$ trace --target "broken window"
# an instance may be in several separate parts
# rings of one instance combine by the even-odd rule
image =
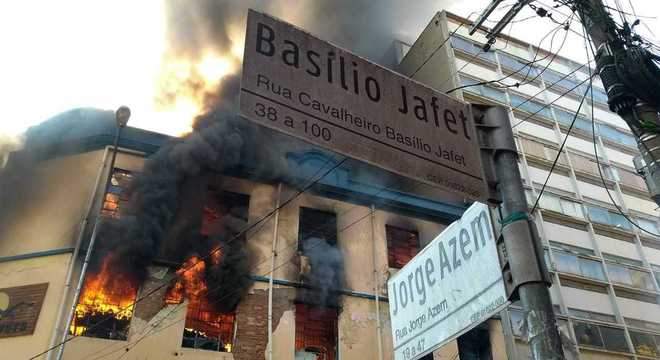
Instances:
[[[344,281],[343,256],[341,251],[337,246],[337,223],[336,214],[308,208],[300,208],[298,245],[299,255],[299,280],[309,286],[298,290],[298,301],[314,304],[321,306],[338,306],[340,299],[338,290],[343,288]]]
[[[390,268],[395,268],[400,269],[412,259],[416,255],[419,250],[419,237],[417,232],[396,227],[390,225],[386,225],[386,233],[388,248],[388,263]]]
[[[118,340],[127,340],[129,327],[133,312],[138,286],[138,280],[121,274],[110,272],[110,265],[112,257],[112,252],[104,260],[99,271],[89,273],[85,279],[75,311],[69,331],[71,335],[76,335],[109,339]]]
[[[213,189],[209,189],[207,195],[206,201],[203,208],[203,213],[201,231],[202,235],[207,236],[211,236],[225,233],[233,235],[241,231],[243,227],[247,222],[248,218],[249,196],[247,195],[224,191],[220,191]]]
[[[207,266],[217,265],[221,261],[221,253],[223,249],[213,248],[211,252],[212,256],[205,260],[196,256],[191,256],[178,271],[179,279],[166,295],[166,302],[172,304],[181,303],[185,296],[188,300],[182,343],[182,347],[224,352],[232,352],[236,330],[235,312],[219,310],[224,307],[211,301],[206,297],[213,289],[207,288]],[[231,237],[238,233],[244,228],[248,216],[249,196],[210,188],[204,204],[200,232],[204,237],[211,237],[223,234],[227,235],[227,241],[240,241]]]
[[[190,301],[188,304],[182,343],[182,347],[192,348],[225,352],[231,352],[234,343],[235,327],[235,313],[221,313],[216,310],[213,305],[206,301]]]
[[[295,359],[308,360],[332,360],[336,359],[337,349],[337,338],[338,314],[336,309],[332,308],[320,307],[304,304],[296,304],[296,319],[295,348],[296,352]]]
[[[304,207],[300,209],[299,227],[298,240],[298,249],[304,251],[304,246],[305,242],[311,239],[320,239],[331,245],[336,245],[337,241],[337,225],[336,214],[319,210]]]
[[[129,200],[128,195],[128,187],[134,175],[130,171],[117,168],[114,168],[112,177],[111,177],[107,192],[105,195],[103,205],[101,212],[103,216],[114,218],[119,218],[120,214],[120,210],[127,202]]]

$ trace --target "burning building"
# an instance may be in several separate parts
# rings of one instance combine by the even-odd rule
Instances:
[[[176,62],[166,65],[176,76],[166,73],[162,102],[177,104],[177,94],[191,94],[204,109],[188,135],[178,138],[128,127],[121,137],[115,167],[108,168],[114,131],[112,113],[91,109],[76,109],[60,115],[28,131],[24,150],[12,153],[0,180],[0,201],[11,206],[0,208],[0,274],[0,293],[8,293],[8,304],[25,303],[15,314],[3,311],[0,321],[0,349],[11,358],[55,359],[63,335],[67,337],[63,359],[173,359],[181,357],[200,359],[324,359],[391,358],[392,344],[385,284],[390,274],[396,271],[462,213],[466,206],[462,198],[333,154],[252,125],[235,116],[236,77],[228,75],[236,59],[212,61],[180,42],[172,51],[221,69],[214,74],[223,78],[220,88],[205,83],[206,65],[180,71]],[[458,343],[471,344],[498,359],[504,359],[501,321],[494,319],[437,352],[450,359],[458,354]],[[94,226],[98,222],[100,231],[79,299],[75,302],[76,281]],[[175,19],[183,26],[216,28],[217,23],[198,21],[201,13]],[[238,52],[229,36],[213,38],[224,51]],[[103,181],[110,173],[112,182],[105,194]],[[67,327],[69,308],[75,309]],[[204,2],[214,13],[214,2]]]
[[[83,117],[96,116],[95,124],[63,143],[57,135],[41,148],[30,149],[33,165],[23,174],[30,183],[17,189],[16,199],[21,205],[11,212],[3,212],[1,269],[8,274],[1,287],[46,282],[50,284],[32,336],[0,339],[3,347],[20,359],[53,345],[61,335],[76,283],[67,284],[67,278],[76,279],[86,242],[73,258],[77,238],[89,239],[95,211],[101,214],[99,238],[68,333],[73,337],[64,348],[64,359],[86,359],[96,356],[142,358],[146,355],[164,359],[195,354],[196,358],[256,359],[272,352],[273,358],[330,359],[377,352],[375,335],[382,337],[384,354],[391,346],[385,293],[388,274],[461,213],[462,206],[424,200],[412,194],[375,185],[374,180],[385,175],[358,163],[342,163],[310,190],[296,197],[297,189],[321,170],[337,163],[331,155],[299,143],[271,147],[281,152],[269,156],[282,157],[283,161],[268,161],[267,166],[284,164],[285,168],[273,169],[249,163],[233,164],[218,171],[196,172],[177,181],[176,191],[168,190],[166,180],[151,184],[156,194],[134,193],[145,186],[143,174],[155,166],[147,156],[170,145],[168,137],[128,127],[122,140],[108,191],[105,195],[96,178],[102,178],[107,166],[110,137],[108,113],[82,108],[55,119],[75,128]],[[136,211],[172,213],[157,241],[142,243],[154,231],[148,217],[139,217]],[[272,134],[241,132],[268,141],[289,141]],[[166,192],[175,197],[163,205],[156,202]],[[266,216],[292,196],[293,200],[270,216]],[[375,313],[374,301],[381,302],[380,313]],[[17,238],[36,239],[23,242],[10,241]],[[23,153],[15,153],[10,160],[20,159]],[[140,238],[129,234],[140,229]],[[149,206],[137,209],[141,200]],[[256,160],[258,155],[240,154]],[[376,208],[371,222],[371,204]],[[269,316],[272,322],[272,333],[268,329]]]

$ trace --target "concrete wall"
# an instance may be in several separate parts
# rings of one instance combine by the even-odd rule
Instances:
[[[22,184],[23,189],[28,189],[21,197],[20,203],[10,204],[13,208],[0,232],[0,256],[9,256],[73,246],[79,225],[84,215],[86,204],[92,192],[103,157],[103,150],[58,158],[38,163]],[[2,189],[2,191],[17,191],[14,189]]]
[[[596,233],[595,237],[598,243],[600,250],[604,253],[621,256],[633,259],[639,260],[641,259],[639,253],[635,244],[630,242],[609,237]]]
[[[588,232],[570,227],[557,224],[546,221],[544,221],[543,226],[545,237],[550,241],[560,242],[588,249],[594,249]]]
[[[0,288],[36,284],[45,282],[49,284],[37,322],[34,333],[30,335],[2,338],[0,340],[0,358],[7,359],[27,359],[48,348],[56,317],[67,267],[72,255],[68,253],[0,263]]]

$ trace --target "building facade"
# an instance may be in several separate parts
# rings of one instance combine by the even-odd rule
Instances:
[[[32,130],[25,150],[12,154],[3,176],[18,177],[15,190],[12,205],[3,213],[0,235],[0,292],[4,297],[0,344],[4,358],[28,359],[56,345],[62,335],[69,311],[75,310],[63,359],[179,359],[265,359],[272,350],[272,359],[335,359],[392,358],[392,345],[387,298],[386,280],[464,211],[466,204],[442,202],[419,194],[435,190],[417,185],[415,196],[404,180],[351,161],[337,167],[300,195],[298,186],[262,177],[247,169],[198,176],[185,180],[177,199],[179,210],[164,249],[149,268],[144,280],[136,281],[106,264],[110,253],[102,251],[106,236],[99,236],[78,302],[74,304],[73,295],[92,231],[97,219],[105,224],[121,220],[128,205],[130,184],[144,169],[145,160],[170,140],[166,136],[128,127],[123,133],[114,169],[109,169],[113,141],[112,114],[84,108],[65,113]],[[218,264],[212,255],[187,251],[195,245],[187,241],[206,241],[227,224],[220,221],[230,217],[242,227],[259,224],[235,240],[250,257],[249,285],[234,308],[219,306],[230,292],[211,299],[214,289],[205,269]],[[337,163],[332,156],[317,149],[304,149],[283,154],[289,164],[289,179],[300,179],[305,184],[318,177],[319,171]],[[505,359],[500,321],[495,319],[464,338],[468,349],[472,338],[484,340],[496,358]],[[319,273],[331,272],[342,280],[327,288],[313,279]],[[437,352],[450,358],[459,356],[457,341]],[[108,192],[104,194],[104,178],[113,170]],[[56,349],[35,358],[41,359],[56,358]],[[190,234],[178,231],[193,224]],[[272,303],[269,307],[269,291],[272,287]],[[272,334],[268,330],[269,317],[272,322]],[[218,255],[220,264],[228,258]]]
[[[452,94],[469,102],[507,107],[519,152],[519,165],[531,209],[545,183],[563,141],[568,137],[533,216],[540,232],[553,282],[551,293],[562,335],[568,345],[567,356],[583,359],[643,359],[660,357],[660,287],[660,245],[657,204],[651,201],[643,180],[636,172],[632,160],[638,153],[635,139],[624,121],[608,110],[606,94],[598,78],[593,80],[593,101],[590,93],[580,108],[580,101],[588,89],[589,70],[587,66],[512,38],[500,39],[495,51],[485,53],[480,49],[487,39],[480,30],[473,36],[468,35],[469,21],[451,14],[439,12],[413,45],[401,42],[396,45],[400,72],[441,91],[456,89]],[[521,326],[523,313],[514,303],[509,312],[511,329],[516,339],[516,358],[530,358],[529,350],[524,343],[525,331]],[[613,204],[613,200],[624,213],[623,216]],[[635,222],[641,229],[631,224],[626,217]],[[504,88],[501,84],[520,84]],[[451,46],[442,46],[446,38]],[[575,123],[568,134],[576,112]]]
[[[72,297],[95,222],[120,221],[129,202],[131,182],[144,170],[145,160],[172,140],[166,136],[127,127],[123,135],[114,169],[108,169],[114,131],[111,113],[80,109],[65,113],[32,130],[26,149],[9,157],[3,176],[14,176],[11,201],[0,214],[0,351],[5,359],[54,359],[57,350],[38,355],[57,344],[65,331],[72,335],[65,348],[63,359],[262,359],[341,359],[392,359],[386,280],[463,212],[468,205],[456,197],[353,161],[341,163],[323,150],[301,147],[280,154],[287,164],[286,180],[265,175],[249,165],[231,171],[192,176],[181,184],[176,213],[162,247],[142,278],[115,279],[124,286],[109,289],[107,280],[117,276],[104,262],[110,252],[94,251],[95,263],[87,274],[80,300],[75,305]],[[605,92],[595,80],[593,104],[590,97],[584,103],[533,215],[542,239],[552,281],[551,294],[568,359],[660,359],[660,242],[657,211],[631,161],[638,151],[626,123],[607,109]],[[469,86],[452,93],[469,102],[507,106],[520,154],[520,166],[531,207],[539,195],[586,89],[587,67],[510,38],[503,49],[488,53],[479,52],[483,35],[467,36],[466,20],[444,12],[436,15],[415,44],[395,43],[400,72],[442,91],[509,76],[506,80],[522,82],[520,86],[502,89],[493,84]],[[521,307],[514,303],[508,310],[433,353],[434,359],[530,359]],[[235,292],[214,293],[211,270],[229,259],[212,242],[208,252],[192,252],[193,242],[206,242],[227,230],[249,258],[248,283],[234,307],[223,304]],[[628,217],[648,232],[633,227],[611,203],[610,195]],[[330,276],[332,287],[318,283],[319,272]],[[317,178],[315,184],[301,195],[297,189]],[[75,313],[70,329],[64,329],[70,309]],[[112,172],[108,193],[104,193],[104,180]],[[257,223],[245,233],[235,231]],[[527,65],[534,57],[546,59]],[[319,178],[325,169],[333,170]]]

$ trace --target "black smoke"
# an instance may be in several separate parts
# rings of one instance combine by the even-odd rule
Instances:
[[[336,307],[340,305],[340,290],[344,289],[344,268],[343,255],[340,249],[334,245],[328,243],[325,239],[319,238],[309,238],[304,241],[302,249],[302,254],[309,262],[309,269],[303,276],[302,280],[305,286],[299,293],[298,300],[302,302],[321,306]]]

